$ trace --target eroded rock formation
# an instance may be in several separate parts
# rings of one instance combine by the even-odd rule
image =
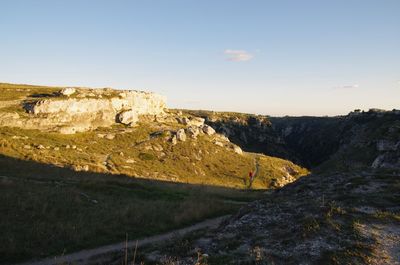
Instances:
[[[125,91],[106,89],[85,89],[65,88],[57,93],[50,94],[35,100],[26,100],[23,105],[25,110],[30,114],[29,117],[21,117],[16,113],[3,113],[4,118],[0,125],[15,127],[22,127],[26,129],[37,129],[49,131],[57,131],[64,134],[72,134],[78,132],[82,132],[102,127],[109,127],[117,122],[129,125],[135,125],[138,120],[143,116],[161,116],[165,115],[166,101],[165,97],[157,94],[139,91]]]

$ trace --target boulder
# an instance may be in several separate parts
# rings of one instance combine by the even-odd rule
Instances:
[[[176,134],[176,136],[177,140],[182,141],[186,141],[186,134],[184,129],[179,129]]]
[[[198,127],[204,125],[205,120],[204,118],[196,117],[192,117],[190,120],[190,121],[188,125],[196,126]]]
[[[69,88],[64,88],[59,92],[61,95],[68,96],[68,97],[75,93],[76,93],[76,89],[71,87]]]
[[[195,139],[199,135],[200,131],[199,132],[199,127],[195,126],[189,126],[186,130],[189,136],[190,136]]]
[[[214,141],[213,143],[218,146],[222,147],[225,145],[223,143],[218,141]]]
[[[185,117],[179,117],[177,119],[180,124],[191,126],[196,126],[198,127],[204,125],[204,123],[205,119],[198,117],[193,117],[189,118]]]
[[[177,137],[175,134],[171,139],[171,141],[172,145],[176,145],[177,143]]]
[[[244,154],[243,153],[242,149],[238,146],[237,145],[233,145],[233,147],[232,147],[234,152],[240,155]]]
[[[136,123],[139,119],[136,111],[130,110],[126,111],[124,111],[118,114],[117,117],[117,121],[120,123],[128,125],[132,125]]]
[[[178,123],[185,125],[189,125],[190,121],[189,118],[185,117],[178,117],[177,119]]]
[[[211,135],[215,134],[215,130],[210,126],[208,125],[204,125],[203,127],[202,125],[202,130],[205,134],[210,135]]]

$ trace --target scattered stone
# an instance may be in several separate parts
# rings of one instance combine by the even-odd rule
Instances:
[[[54,147],[53,150],[55,151],[59,151],[61,149],[58,147]]]
[[[203,127],[202,125],[202,130],[205,134],[210,135],[211,135],[215,134],[215,130],[210,126],[208,125],[204,125]]]
[[[153,150],[153,147],[150,145],[145,145],[144,148],[144,150],[148,151]]]
[[[109,140],[113,140],[115,138],[115,134],[108,134],[104,136],[106,137],[105,138]]]
[[[68,96],[70,96],[76,92],[76,89],[71,87],[69,88],[63,88],[59,93],[62,95],[70,97]]]
[[[190,136],[195,139],[196,139],[199,134],[199,127],[195,126],[189,126],[186,130],[189,136]]]
[[[158,144],[157,144],[153,146],[153,150],[160,152],[164,150],[162,146]]]
[[[189,118],[185,117],[178,117],[177,119],[178,123],[185,125],[189,125],[190,121]]]
[[[106,137],[105,136],[105,134],[99,134],[101,133],[97,134],[97,137],[102,138]]]
[[[200,126],[204,125],[205,120],[204,118],[196,117],[192,117],[190,120],[189,124],[187,125],[191,125],[199,127]]]
[[[189,126],[196,126],[198,127],[204,125],[204,123],[205,119],[198,117],[193,117],[189,118],[185,117],[177,117],[178,123]]]
[[[182,141],[186,141],[186,137],[185,130],[183,129],[179,129],[176,134],[176,136],[177,140]]]
[[[244,154],[243,153],[242,149],[238,146],[237,145],[233,145],[233,151],[238,154],[240,155]]]
[[[136,162],[134,159],[127,159],[125,162],[129,164],[132,164]]]
[[[44,146],[40,144],[40,145],[37,146],[37,149],[45,149],[45,147]]]
[[[225,145],[223,143],[218,141],[214,141],[213,143],[218,146],[222,147]]]
[[[137,123],[139,119],[138,116],[137,112],[132,110],[127,110],[129,111],[124,111],[118,114],[117,117],[118,122],[119,122],[126,125],[132,125]]]
[[[24,145],[23,148],[26,149],[31,149],[31,146],[29,145]]]
[[[76,145],[72,145],[72,149],[77,149],[77,146]]]
[[[172,145],[176,145],[177,143],[177,137],[175,134],[171,139],[171,141]]]

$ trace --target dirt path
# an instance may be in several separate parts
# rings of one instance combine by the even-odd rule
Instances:
[[[119,251],[125,249],[126,242],[122,242],[97,248],[88,250],[84,250],[63,256],[58,256],[44,259],[40,261],[34,261],[23,263],[17,265],[60,265],[75,264],[73,265],[85,264],[97,256]],[[127,245],[128,249],[136,247],[136,241],[138,247],[150,244],[165,241],[177,237],[181,237],[191,232],[202,229],[207,228],[216,228],[225,220],[230,217],[230,215],[226,215],[212,219],[208,219],[199,223],[195,224],[191,226],[176,230],[163,234],[149,237],[135,241],[137,240],[128,241]]]

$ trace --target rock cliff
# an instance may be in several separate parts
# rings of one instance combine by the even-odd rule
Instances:
[[[357,111],[345,116],[329,117],[271,117],[258,115],[204,111],[186,111],[190,114],[203,117],[207,123],[213,126],[217,132],[228,136],[231,141],[247,151],[258,152],[290,160],[316,170],[320,168],[324,170],[347,170],[365,167],[382,168],[400,168],[400,159],[400,114],[398,110],[386,111],[372,109],[365,112]]]
[[[2,112],[0,108],[0,114],[3,118],[0,125],[30,129],[36,129],[50,131],[57,131],[64,134],[71,134],[95,129],[99,127],[108,127],[118,122],[133,126],[141,117],[146,116],[159,117],[165,115],[166,102],[165,97],[157,94],[139,91],[125,90],[101,89],[65,88],[64,89],[45,94],[31,94],[21,100],[23,107],[29,115],[26,115],[19,110],[12,112]]]

